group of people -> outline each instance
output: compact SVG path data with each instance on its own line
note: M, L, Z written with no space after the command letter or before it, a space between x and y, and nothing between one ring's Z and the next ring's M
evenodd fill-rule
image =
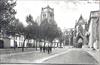
M47 46L40 46L40 52L48 52L48 54L52 52L52 47L50 46L45 47Z

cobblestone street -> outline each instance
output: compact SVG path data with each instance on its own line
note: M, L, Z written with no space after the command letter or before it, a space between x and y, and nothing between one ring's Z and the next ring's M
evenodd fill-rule
M4 54L0 55L0 62L3 63L32 63L36 60L46 57L56 54L63 52L68 50L68 47L64 47L66 48L57 48L53 49L52 53L48 54L47 52L45 53L38 51L22 52L18 53L7 54L3 55Z
M56 64L97 64L98 62L95 58L88 53L82 49L69 49L68 52L67 52L63 54L52 58L44 61L43 63L47 63Z
M99 53L100 52L89 49L84 49L86 48L79 49L73 48L66 46L68 47L61 48L57 48L53 49L52 53L48 54L47 52L45 53L38 51L23 52L22 54L22 52L20 53L4 54L6 55L1 54L3 55L0 55L0 62L3 63L68 63L66 64L73 63L95 63L99 62L100 64L99 57ZM54 61L55 60L57 61Z

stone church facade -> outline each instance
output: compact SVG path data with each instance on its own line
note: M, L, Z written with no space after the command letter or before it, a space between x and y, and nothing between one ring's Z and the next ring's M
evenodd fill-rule
M75 46L78 46L79 42L83 43L81 44L83 45L87 43L86 40L86 35L85 35L87 31L86 29L87 23L82 16L82 14L76 23L75 22L75 26L74 37L73 38L74 42L73 42Z

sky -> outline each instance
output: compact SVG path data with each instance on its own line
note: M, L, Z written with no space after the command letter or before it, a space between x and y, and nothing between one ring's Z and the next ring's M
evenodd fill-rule
M92 11L99 10L99 6L98 2L94 3L96 2L90 0L86 1L80 0L82 1L76 0L17 0L17 3L15 8L17 12L16 17L17 18L25 25L26 25L26 24L25 20L27 15L31 14L32 15L34 20L35 20L39 17L41 13L41 9L42 7L46 7L48 5L52 8L54 8L54 18L56 22L61 29L74 28L75 24L75 23L79 18L81 14L86 21L89 19L90 11Z

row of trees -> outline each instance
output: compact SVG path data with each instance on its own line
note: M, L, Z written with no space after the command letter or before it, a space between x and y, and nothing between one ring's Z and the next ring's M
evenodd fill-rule
M20 21L15 19L15 20L16 21L9 25L7 32L8 31L7 33L10 35L16 36L14 35L19 34L20 36L20 34L24 35L24 40L23 44L22 51L24 51L25 42L26 38L28 40L33 39L36 41L36 45L37 43L38 42L43 41L44 43L44 48L47 40L48 41L52 44L51 45L53 44L53 40L58 39L59 39L59 40L62 44L63 39L62 41L62 34L61 30L53 20L49 22L47 21L49 20L45 19L43 21L42 20L40 25L37 25L39 24L35 21L34 21L32 16L30 15L29 14L26 18L26 21L28 25L25 27L24 27L22 23L18 22ZM36 46L36 51L37 49L37 45Z
M60 28L59 28L54 20L52 20L48 21L48 19L44 19L43 22L42 20L40 25L35 21L34 21L32 16L30 15L29 14L26 18L26 21L28 25L26 27L19 21L20 20L15 18L16 11L14 10L14 6L16 6L16 2L12 0L0 0L0 30L3 30L3 33L6 33L8 36L11 35L14 37L16 34L23 35L24 35L24 40L23 44L22 51L24 51L25 42L26 38L28 40L33 39L37 42L36 43L41 41L42 39L44 42L44 47L46 42L44 41L48 41L52 44L51 45L53 44L53 40L55 39L59 39L60 42L64 41L63 40L62 36L62 32ZM37 49L37 44L36 46L36 51Z
M23 31L22 32L19 32L25 35L24 36L25 36L25 40L24 39L23 46L24 46L25 43L24 43L27 38L29 41L30 39L34 39L36 41L36 44L37 44L37 42L43 41L44 42L44 48L46 43L46 41L49 41L51 43L51 47L53 43L53 40L58 39L61 40L62 33L60 28L59 29L56 23L54 20L52 20L48 22L48 19L44 19L43 21L41 21L40 25L37 22L33 20L33 17L31 15L29 15L26 17L26 21L28 23L28 26L27 27L23 27ZM36 50L37 50L37 45L36 45ZM22 28L22 25L21 28ZM23 49L23 50L25 50ZM24 48L24 47L23 47Z

